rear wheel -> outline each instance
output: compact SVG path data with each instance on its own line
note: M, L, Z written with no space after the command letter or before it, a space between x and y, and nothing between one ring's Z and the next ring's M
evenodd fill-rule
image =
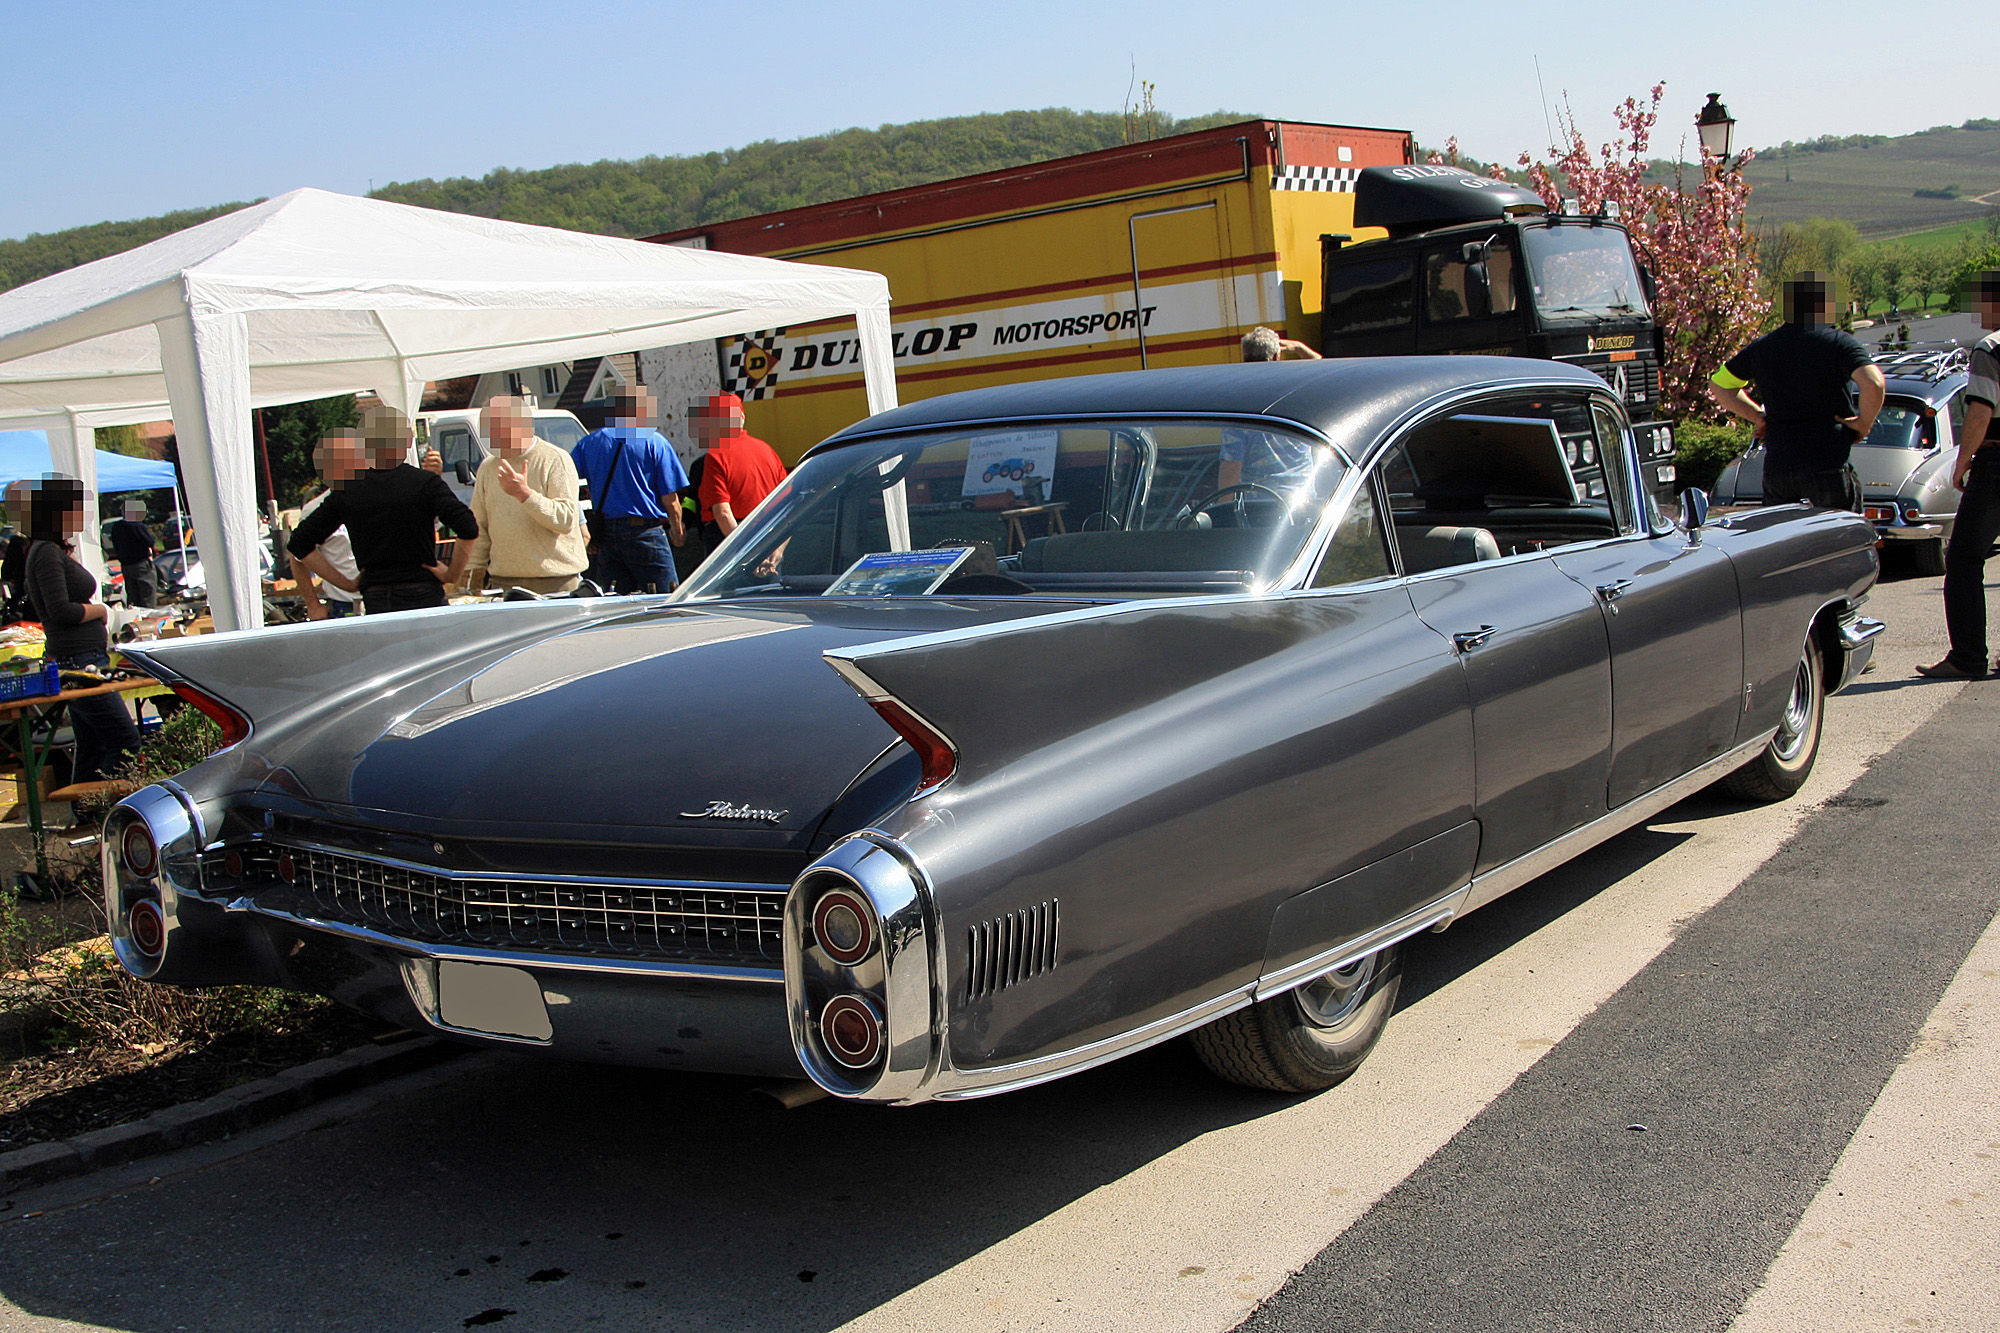
M1816 760L1824 719L1824 663L1818 647L1808 638L1795 674L1792 690L1775 735L1757 757L1720 781L1720 787L1731 796L1750 801L1776 801L1793 795L1804 784Z
M1361 1065L1384 1031L1400 985L1400 946L1390 946L1346 967L1328 973L1293 990L1222 1017L1190 1034L1191 1044L1204 1065L1220 1078L1250 1087L1282 1092L1317 1092L1339 1083Z
M1942 576L1945 571L1945 542L1942 538L1915 543L1911 552L1912 563L1916 574L1927 576Z

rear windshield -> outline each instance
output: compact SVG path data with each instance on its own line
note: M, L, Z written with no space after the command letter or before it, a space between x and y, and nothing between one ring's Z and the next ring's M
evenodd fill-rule
M912 550L971 548L931 591L947 595L1134 594L1245 589L1273 579L1295 559L1345 468L1331 446L1298 433L1257 425L1179 421L1116 421L950 431L859 442L811 457L720 547L682 591L681 598L823 594L865 557Z
M1866 447L1900 449L1930 449L1936 442L1935 418L1918 407L1891 403L1881 409L1871 433L1859 444Z

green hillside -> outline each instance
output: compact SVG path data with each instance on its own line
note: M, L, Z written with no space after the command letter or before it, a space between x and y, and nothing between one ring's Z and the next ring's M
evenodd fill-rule
M1819 216L1852 221L1865 239L1927 230L1986 215L1993 207L1978 201L1978 196L1993 194L1993 204L2000 204L2000 121L1975 120L1962 127L1939 127L1916 134L1885 139L1860 135L1823 150L1817 144L1785 145L1776 150L1762 150L1747 171L1753 190L1749 208L1752 226L1772 226ZM1957 197L1919 197L1918 190L1937 195L1955 191Z
M767 141L707 154L567 165L535 170L499 169L483 177L391 183L372 192L374 197L444 210L618 236L638 236L1015 166L1113 147L1127 141L1127 118L1121 114L1049 109L942 119L832 133L793 141ZM128 249L242 206L230 205L0 241L0 290ZM1251 118L1225 111L1182 121L1149 110L1138 117L1140 137L1153 138Z

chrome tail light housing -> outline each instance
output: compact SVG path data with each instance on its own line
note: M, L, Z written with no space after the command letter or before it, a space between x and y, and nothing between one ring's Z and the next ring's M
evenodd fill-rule
M942 1004L935 991L937 933L933 905L920 868L905 848L870 830L843 840L800 875L787 896L784 930L786 1006L795 1051L809 1077L833 1095L882 1103L920 1100L939 1065Z

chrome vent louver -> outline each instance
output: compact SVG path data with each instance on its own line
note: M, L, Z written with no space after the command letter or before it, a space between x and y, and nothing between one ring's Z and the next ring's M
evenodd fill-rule
M1058 959L1060 914L1058 900L1052 898L1034 906L982 922L968 929L968 998L981 998L1054 969Z

